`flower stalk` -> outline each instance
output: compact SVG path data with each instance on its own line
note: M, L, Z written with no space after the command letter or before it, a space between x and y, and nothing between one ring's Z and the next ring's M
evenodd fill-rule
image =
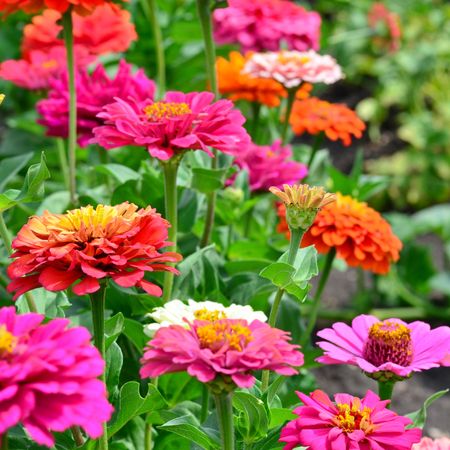
M106 285L103 283L98 291L90 294L91 305L93 325L93 331L94 345L97 347L106 365L105 331L105 322L104 318L106 298ZM103 425L103 434L98 441L98 450L108 450L107 426L106 421ZM106 366L100 378L106 386Z
M379 396L381 400L391 400L393 393L393 391L396 381L390 380L388 381L378 381L378 390ZM391 405L387 405L388 409Z
M292 110L296 95L297 91L299 87L295 87L287 90L288 94L286 106L286 110L283 123L281 135L282 143L284 145L285 145L289 142L287 142L288 138L289 120Z
M215 401L218 418L222 444L221 449L224 450L235 450L234 431L232 400L233 392L223 392L218 394L214 394L214 399Z
M78 200L76 190L76 152L77 130L77 102L75 82L74 42L73 35L73 31L72 8L70 7L64 14L62 19L65 45L67 56L68 82L69 94L69 119L68 148L69 170L69 184L70 200L72 205L77 206Z

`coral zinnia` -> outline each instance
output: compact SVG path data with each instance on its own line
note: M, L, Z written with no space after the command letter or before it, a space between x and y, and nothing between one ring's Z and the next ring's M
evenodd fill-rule
M291 421L282 429L280 441L286 443L282 450L291 450L302 445L311 450L333 449L340 450L375 450L410 450L413 444L419 441L422 432L419 428L407 429L405 428L413 422L409 418L401 416L386 408L389 400L381 401L376 394L369 390L363 399L344 393L338 393L334 397L333 403L325 392L316 389L309 396L297 391L297 394L304 405L293 410L299 417Z
M335 59L328 55L321 55L312 50L307 52L289 51L285 51L261 53L253 53L245 64L243 72L258 78L269 78L277 81L287 88L292 88L297 87L303 82L332 84L344 77L341 68L337 63Z
M127 50L132 42L138 38L129 12L111 4L105 4L96 8L90 16L73 15L73 26L74 44L82 46L90 53L97 55L112 52L123 52ZM24 37L21 48L24 55L34 50L47 51L55 46L63 46L64 42L60 37L63 27L57 23L61 18L61 14L54 10L46 10L40 15L34 16L31 23L24 27Z
M0 0L0 13L9 14L19 11L23 11L27 13L34 13L47 8L56 10L62 13L66 11L71 7L73 7L75 12L82 14L87 14L92 12L97 7L105 4L112 3L111 0Z
M428 324L420 321L416 321L408 324L398 319L389 319L381 322L375 316L361 315L353 319L351 327L341 322L336 323L330 328L319 331L318 336L326 340L318 342L318 346L324 351L324 355L318 358L317 361L326 364L349 364L358 366L365 372L373 377L386 376L386 372L401 377L407 377L413 372L421 371L440 366L443 358L450 349L450 327L442 326L432 330Z
M197 302L191 299L186 304L181 301L176 299L168 302L162 307L155 308L152 313L148 314L156 323L152 323L145 326L144 332L151 337L161 327L172 325L179 325L189 329L189 324L196 320L239 319L244 319L251 323L254 320L267 321L266 315L260 311L254 311L251 306L232 304L228 306L212 301L205 301Z
M113 408L107 401L105 384L97 378L103 373L104 363L97 349L91 345L89 332L83 327L68 328L69 319L54 319L43 325L44 316L32 313L17 315L13 307L0 308L0 437L10 428L21 422L36 443L50 447L54 446L54 438L51 432L61 432L73 426L81 426L92 439L100 437L103 433L102 424L110 419Z
M281 0L228 0L228 7L214 10L214 37L217 42L223 44L240 44L243 51L252 50L260 51L269 50L274 51L279 50L282 44L287 45L289 49L293 49L303 51L312 48L318 50L321 20L320 15L315 12L309 12L300 6L291 1Z
M450 438L446 437L442 437L434 440L428 437L423 437L420 442L412 446L412 450L450 450Z
M155 83L146 77L142 69L133 75L131 66L121 59L115 78L111 79L102 65L98 65L91 75L85 70L79 70L76 77L77 99L77 129L79 145L86 146L93 137L93 129L102 124L102 120L97 117L104 105L113 102L115 98L127 99L129 97L142 100L153 97L155 89ZM46 99L41 100L37 105L37 109L42 117L38 122L46 127L48 136L68 137L69 107L69 93L67 72L61 77L51 82L51 88Z
M318 213L311 227L304 236L302 240L302 246L314 245L319 253L327 253L333 248L337 251L337 256L345 260L348 265L362 268L380 274L385 274L389 271L391 262L396 262L399 258L399 253L402 247L402 243L393 232L389 224L380 214L365 203L357 201L351 197L337 193L336 201L323 207ZM280 220L277 231L289 233L285 218L285 208L281 206L277 209Z
M252 372L258 370L271 370L283 375L289 376L298 373L294 368L303 365L303 356L296 346L288 343L289 334L256 319L250 323L245 320L221 319L215 321L195 320L188 330L179 324L160 328L148 345L142 359L141 378L156 377L166 373L186 371L203 383L226 381L232 386L250 387L256 382Z
M110 149L127 145L141 146L146 148L151 156L163 160L167 160L183 151L200 149L213 156L209 146L224 152L232 153L238 145L243 145L249 141L249 137L243 126L245 119L241 112L233 107L233 103L227 100L220 100L213 103L214 95L209 92L194 92L186 94L179 92L168 92L163 101L153 102L150 98L144 101L131 98L127 100L117 98L116 102L105 106L103 112L97 116L105 120L105 125L94 129L95 141L106 149Z
M306 132L313 135L323 132L330 140L337 141L339 138L345 146L350 146L352 137L362 138L362 133L365 129L365 125L355 112L343 104L335 104L313 97L302 100L297 100L294 104L289 121L295 134L300 135Z
M160 253L160 249L171 244L167 240L169 223L150 207L138 210L137 206L126 202L116 206L98 205L95 209L91 206L84 207L61 214L53 214L46 211L43 216L33 216L21 229L11 245L15 251L11 257L16 259L8 268L8 274L12 280L8 287L9 292L15 291L15 298L28 291L38 287L53 291L64 290L78 281L73 287L74 294L81 295L95 292L100 289L99 279L111 278L119 285L125 287L140 286L149 294L159 296L162 292L159 287L143 278L146 271L177 271L165 263L180 261L181 255L172 252Z
M262 146L251 143L244 147L240 148L236 155L234 162L238 167L248 172L250 188L253 191L266 191L272 186L281 187L285 183L290 184L297 183L308 174L308 169L304 164L291 160L292 154L290 145L282 146L281 141L277 140L271 145L266 145Z

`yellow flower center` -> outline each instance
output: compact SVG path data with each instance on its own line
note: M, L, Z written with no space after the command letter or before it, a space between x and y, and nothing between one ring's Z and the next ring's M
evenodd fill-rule
M381 340L385 343L389 343L393 345L398 344L406 340L410 341L410 336L411 332L409 328L402 324L390 321L386 321L382 322L378 322L371 326L369 333L369 337L373 339Z
M4 94L0 94L0 106L5 98L5 95Z
M266 152L266 156L269 158L272 158L276 156L276 155L273 151L269 150Z
M372 411L369 407L364 407L361 411L361 403L359 399L355 398L352 405L346 404L337 404L336 406L339 412L335 417L334 422L337 426L345 432L352 432L356 430L363 430L366 434L374 430L375 428L370 420L370 416Z
M58 62L57 61L53 59L54 60L50 60L42 62L41 66L45 69L53 69L57 67L58 66Z
M224 319L226 318L226 314L222 311L214 310L209 310L205 308L194 311L194 316L197 321L198 320L211 321L211 322L219 320Z
M198 326L196 332L202 348L208 348L215 352L226 345L231 349L240 351L253 339L251 330L247 326L242 323L238 323L234 321L231 323L226 319L211 322Z
M300 56L298 55L286 54L282 52L278 55L278 61L283 64L296 63L298 63L302 65L307 63L312 59L308 56L306 55L302 55Z
M2 324L1 326L0 324L0 356L6 354L11 354L13 351L17 343L17 338L11 333L7 331L6 326Z
M148 118L152 121L160 121L164 119L181 116L192 113L192 112L188 104L181 102L182 103L168 102L155 102L154 104L148 105L144 108L144 112Z

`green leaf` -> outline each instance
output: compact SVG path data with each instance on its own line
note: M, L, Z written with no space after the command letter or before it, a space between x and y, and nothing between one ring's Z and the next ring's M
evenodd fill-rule
M0 161L0 191L2 191L9 181L12 178L25 166L33 156L35 154L31 152L22 155L5 158Z
M408 417L414 422L406 428L423 428L425 424L427 416L427 410L432 403L449 392L449 389L445 389L437 392L432 395L426 399L422 407L418 410L405 416Z
M210 193L215 191L223 187L226 177L227 173L227 169L209 169L198 167L193 167L192 170L192 174L191 187L196 190L203 193Z
M70 203L70 195L69 191L58 191L46 196L36 211L36 215L42 215L45 210L49 211L56 214L64 213L67 209Z
M32 295L36 305L38 313L44 314L48 318L65 317L65 310L69 308L71 305L65 292L64 291L52 292L42 288L32 290ZM21 296L16 302L16 306L19 313L26 313L30 312L25 296Z
M119 399L119 404L116 410L115 418L111 425L108 428L108 438L110 438L128 423L133 418L142 414L161 409L166 407L167 403L154 385L149 385L148 394L144 397L141 396L139 390L139 382L131 381L123 385L120 390Z
M106 383L108 390L110 399L113 399L117 396L121 370L123 365L123 355L120 347L116 342L112 342L106 352Z
M116 341L119 335L123 332L124 328L124 318L123 314L119 312L117 314L105 321L105 343L106 351L112 343Z
M96 166L95 169L98 172L110 176L114 177L120 184L124 184L128 181L135 180L139 180L142 176L137 172L124 165L111 163L112 164L105 164Z
M233 406L238 411L238 415L235 421L237 430L246 444L251 444L258 441L266 436L269 428L269 419L266 408L263 401L248 393L239 391L234 393L233 400Z
M146 344L150 338L144 333L144 329L143 324L134 320L125 317L124 324L124 333L127 338L134 344L137 349L141 352Z
M220 443L208 434L206 432L204 428L200 427L193 417L189 415L183 415L185 416L178 417L160 426L159 428L169 431L185 438L197 444L202 448L207 450L218 449L220 448Z
M273 428L281 425L288 421L295 419L297 416L293 413L291 409L283 408L271 408L270 413L270 423L269 428L271 429Z

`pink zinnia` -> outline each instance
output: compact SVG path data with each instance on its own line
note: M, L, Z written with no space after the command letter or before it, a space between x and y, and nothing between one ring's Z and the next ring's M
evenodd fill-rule
M318 336L326 340L318 342L318 346L324 351L324 355L316 359L318 362L326 364L347 364L359 366L364 372L376 378L385 374L394 374L399 377L408 377L411 373L429 369L440 366L450 347L450 327L442 326L432 330L428 324L420 321L416 321L408 324L396 318L380 321L376 317L368 315L360 315L353 319L351 326L341 322L335 323L332 327L319 331Z
M418 428L406 429L412 422L409 418L401 416L386 408L389 400L381 401L377 395L369 390L363 399L343 393L335 394L333 403L325 392L316 390L308 396L300 392L296 393L304 404L293 411L300 417L291 421L282 429L280 441L286 443L283 450L291 450L299 446L305 446L311 450L376 450L410 450L412 445L420 440L422 431Z
M37 443L50 447L54 445L54 438L51 432L61 432L73 426L81 426L92 439L100 437L103 433L102 424L110 419L113 408L108 402L105 385L97 378L103 373L104 363L97 349L90 344L90 334L84 327L68 328L69 319L54 319L43 325L44 316L32 313L17 315L13 307L0 308L0 436L20 422L24 425L27 431Z
M237 386L245 388L251 387L256 382L252 372L258 370L271 370L283 375L288 376L298 373L293 367L297 367L303 364L303 354L298 351L298 346L289 344L289 333L272 327L258 320L254 320L249 324L246 320L230 319L222 319L214 321L195 320L189 329L176 325L160 328L148 345L141 361L143 365L140 373L142 378L155 377L166 373L186 371L203 383L213 382L218 376L234 382Z
M297 87L303 82L332 84L344 77L341 68L334 58L329 55L321 55L312 50L307 52L289 51L285 51L261 53L255 53L250 56L245 65L243 72L251 75L257 78L267 78L276 80L287 88Z
M80 146L86 146L93 137L93 129L102 124L102 120L97 117L104 105L111 103L116 98L126 99L130 97L143 100L147 98L153 98L155 90L155 83L146 77L142 69L132 75L132 66L121 60L115 77L111 79L102 65L98 65L91 75L85 69L78 72L76 77L77 97L77 124L78 142ZM66 71L63 76L52 81L48 97L37 104L37 110L43 118L37 121L47 128L47 135L66 138L68 134L69 104L68 78Z
M446 437L442 437L434 440L428 437L423 437L419 443L413 445L412 450L450 450L450 438Z
M274 51L279 50L282 44L286 44L288 48L303 51L311 48L318 49L319 45L321 18L317 12L309 12L300 6L291 1L281 0L229 0L228 7L214 10L214 36L216 41L221 44L240 44L242 52L250 50L259 51L269 50Z
M249 137L243 126L245 119L241 112L235 108L231 101L225 100L213 102L214 96L211 92L194 92L186 94L179 92L168 92L163 101L153 102L151 97L144 101L132 98L126 99L116 98L116 102L105 106L104 111L97 116L105 120L105 125L94 129L95 141L106 149L110 149L127 145L144 146L151 156L162 160L166 160L183 151L200 149L213 156L209 146L224 152L230 153L239 145L247 144Z
M41 90L50 88L51 81L59 77L66 68L67 63L65 46L55 46L47 51L34 50L29 52L25 57L19 60L6 60L0 64L0 78L11 82L20 87L31 90ZM75 57L78 67L83 67L92 62L94 57L83 47L75 46Z
M281 188L285 184L296 184L308 174L308 169L304 164L291 160L292 154L290 145L283 146L280 140L276 140L272 145L268 145L260 146L250 142L246 147L240 148L236 155L234 163L242 169L247 170L249 177L250 189L253 191L266 191L272 186Z

